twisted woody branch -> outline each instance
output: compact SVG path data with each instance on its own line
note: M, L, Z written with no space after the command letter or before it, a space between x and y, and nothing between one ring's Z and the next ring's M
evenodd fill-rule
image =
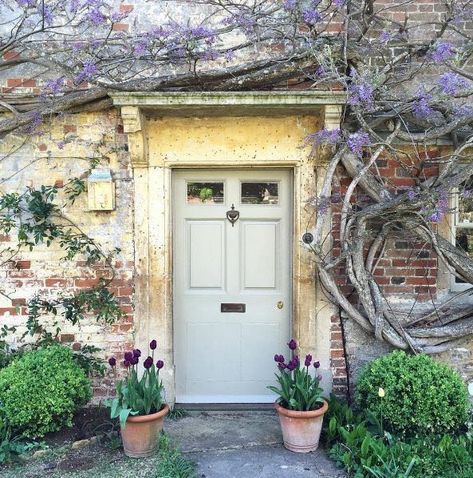
M430 353L445 351L455 342L473 334L473 308L468 300L470 290L449 296L443 302L433 296L430 308L424 304L419 314L396 312L374 273L392 238L415 237L437 255L439 263L451 274L473 285L473 263L468 254L437 232L441 215L456 213L445 206L445 196L456 190L462 191L473 172L471 149L473 141L472 71L473 35L467 24L473 11L472 0L438 0L434 12L421 21L408 13L417 9L415 0L379 4L370 0L333 0L325 2L314 0L250 0L246 2L226 0L198 0L184 21L166 13L154 26L139 25L139 18L129 19L138 25L133 32L114 32L115 23L126 20L129 13L117 12L105 1L69 2L49 0L41 12L34 8L35 0L11 6L0 43L0 72L30 65L42 79L45 91L38 98L4 95L0 102L0 136L4 136L46 118L68 111L107 109L112 105L107 95L112 91L213 91L275 89L299 82L306 88L346 90L347 100L339 130L316 132L308 138L315 155L328 155L324 182L315 201L317 211L312 248L317 265L319 278L327 295L344 311L345 315L377 338L397 347ZM341 166L350 179L340 203L340 225L331 232L340 244L340 254L323 251L327 221L332 221L327 207ZM411 176L414 186L404 189L390 185L377 169L378 161L389 154ZM422 177L422 152L438 142L451 145L449 151L430 163L441 167L437 177ZM349 297L338 281L341 266L354 292Z

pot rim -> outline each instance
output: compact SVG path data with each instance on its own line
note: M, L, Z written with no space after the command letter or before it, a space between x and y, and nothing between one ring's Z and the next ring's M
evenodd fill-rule
M280 405L276 401L274 404L277 412L282 415L292 418L312 418L324 415L328 409L328 404L326 400L323 400L323 406L317 410L301 411L292 410L286 409Z
M164 403L160 411L151 414L145 415L129 415L127 419L127 422L132 422L136 423L152 421L160 418L165 416L169 412L169 408L168 404Z

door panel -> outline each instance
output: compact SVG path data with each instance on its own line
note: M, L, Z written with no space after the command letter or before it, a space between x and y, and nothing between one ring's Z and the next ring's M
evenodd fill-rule
M242 403L271 402L275 398L265 387L274 382L275 366L273 356L283 350L290 334L291 304L292 193L291 172L284 170L219 170L207 171L176 171L173 180L174 221L174 336L176 379L176 400L182 403L238 402ZM233 225L227 220L226 214L233 205L241 215Z

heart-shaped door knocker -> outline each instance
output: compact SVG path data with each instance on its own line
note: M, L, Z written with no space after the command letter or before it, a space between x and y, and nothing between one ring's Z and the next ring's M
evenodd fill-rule
M235 223L239 218L240 214L238 210L235 210L235 208L234 204L232 204L231 208L232 209L226 212L226 216L229 221L232 225L233 228Z

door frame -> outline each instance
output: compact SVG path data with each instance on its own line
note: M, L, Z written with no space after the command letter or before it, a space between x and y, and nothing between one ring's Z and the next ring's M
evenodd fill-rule
M316 271L311 251L302 245L301 236L314 225L314 209L306 206L320 188L327 164L322 149L315 157L299 147L305 137L324 126L329 129L337 127L345 95L311 92L251 92L247 93L209 93L189 94L155 93L117 94L113 96L114 103L121 107L121 115L128 138L134 185L134 214L135 278L134 309L135 346L146 350L151 338L158 339L158 349L166 364L162 376L167 393L166 400L172 404L175 399L173 336L172 204L171 199L173 169L216 168L242 169L249 168L284 168L293 170L292 328L293 336L298 340L301 354L312 353L321 361L320 369L326 394L331 390L330 337L331 318L336 311L315 279ZM218 139L239 129L253 136L240 142L238 149L229 143L203 141L202 135L210 127L219 132ZM189 133L208 148L207 154L196 156L196 141L188 141ZM329 238L323 246L328 249L332 245ZM263 148L257 147L260 141L266 142ZM268 148L268 142L278 148Z

